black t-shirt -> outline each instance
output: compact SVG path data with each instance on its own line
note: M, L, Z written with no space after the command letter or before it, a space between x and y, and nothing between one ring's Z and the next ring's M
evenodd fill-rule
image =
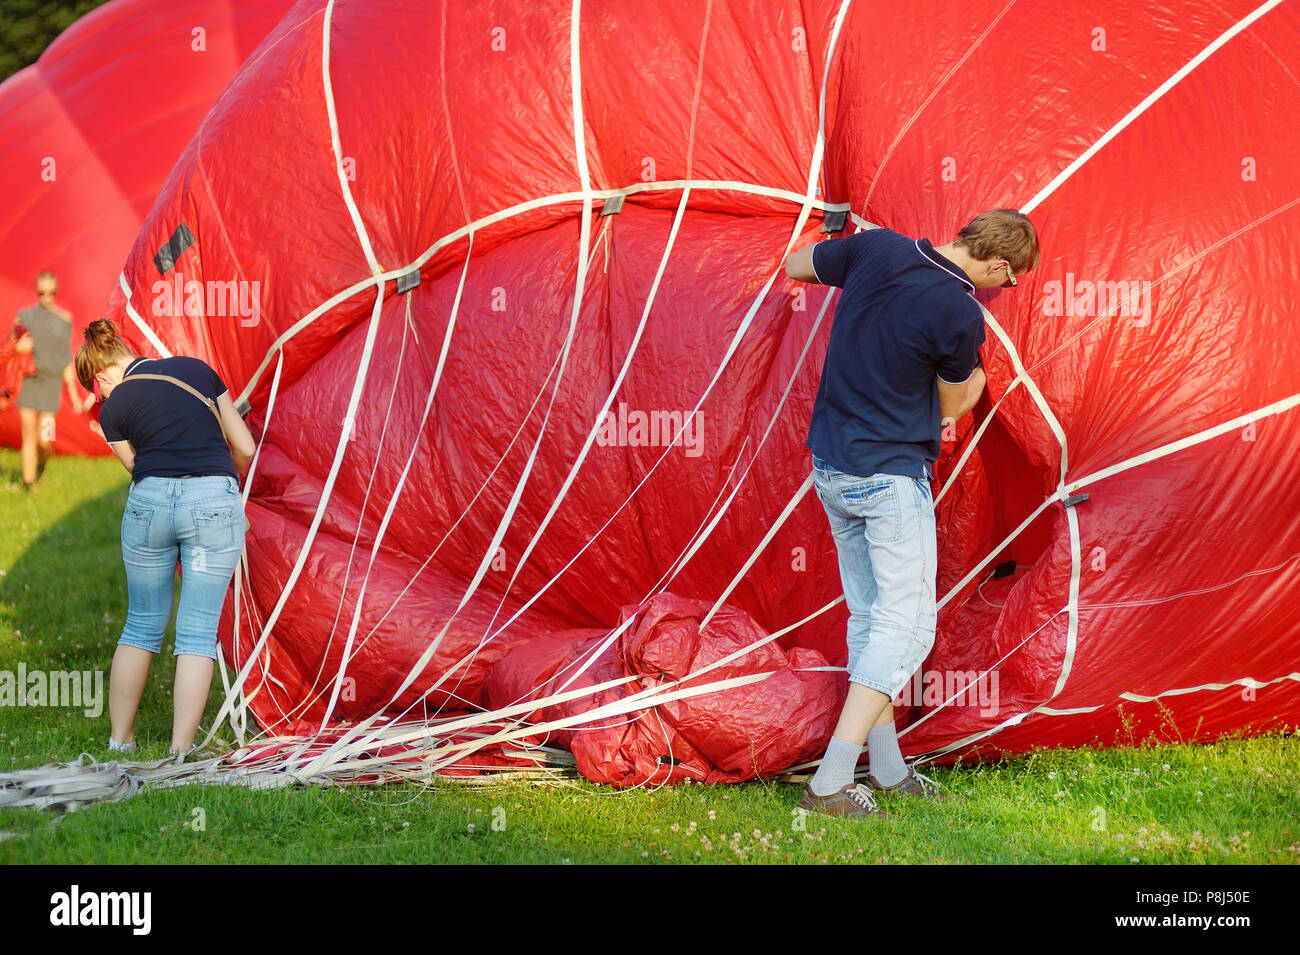
M218 422L206 405L173 383L153 380L129 381L133 372L171 376L184 382L215 401L228 390L213 368L197 358L179 356L165 359L135 359L126 368L126 380L115 387L102 406L99 422L108 444L129 440L134 450L133 483L150 476L167 477L226 475L236 478L232 456Z
M925 478L940 449L940 416L936 375L953 384L965 381L973 373L984 338L983 312L971 293L975 287L960 269L937 252L927 239L913 239L887 229L874 229L817 244L811 261L820 283L843 288L836 308L828 348L811 420L807 445L814 454L845 473L864 476L882 472Z

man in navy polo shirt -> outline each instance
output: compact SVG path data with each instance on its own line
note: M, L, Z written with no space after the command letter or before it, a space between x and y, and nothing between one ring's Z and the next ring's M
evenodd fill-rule
M929 466L939 457L941 420L960 418L974 407L986 383L978 352L985 338L982 311L972 292L1011 284L1039 262L1037 234L1027 217L1014 210L998 209L977 215L952 242L939 247L880 228L803 247L788 258L785 271L793 279L841 287L809 432L815 486L835 536L849 619L847 636L850 690L821 766L804 791L801 808L836 815L861 816L879 813L875 793L936 794L931 783L904 763L895 731L891 701L927 657L935 636L937 551ZM864 742L871 758L867 785L853 785L853 773Z

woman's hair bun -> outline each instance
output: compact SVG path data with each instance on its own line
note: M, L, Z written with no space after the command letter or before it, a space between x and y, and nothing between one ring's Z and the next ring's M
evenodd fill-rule
M84 332L84 344L78 351L74 359L76 374L83 387L89 391L93 389L93 379L98 373L118 360L132 356L132 351L128 343L120 337L118 326L106 318L100 318L89 323Z
M91 346L108 347L119 335L119 328L110 320L102 317L91 322L86 328L84 334L85 342Z

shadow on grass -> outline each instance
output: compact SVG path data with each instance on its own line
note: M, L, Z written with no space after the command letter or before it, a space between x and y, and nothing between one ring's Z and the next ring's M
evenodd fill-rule
M57 468L55 460L37 492L7 491L5 533L11 554L15 544L22 549L0 578L0 771L75 759L82 751L102 760L107 754L109 672L113 653L125 619L128 600L120 547L120 521L127 492L126 475L87 463L93 476L89 481L85 469ZM174 629L169 626L161 654L154 660L136 721L142 759L165 755L171 736ZM114 486L91 497L100 485L94 479L110 477ZM219 684L213 695L220 700Z

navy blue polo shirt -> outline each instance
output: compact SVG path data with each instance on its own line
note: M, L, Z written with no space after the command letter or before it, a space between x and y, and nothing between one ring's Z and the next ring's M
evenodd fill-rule
M811 263L820 283L843 288L834 315L828 349L812 415L807 446L818 457L845 473L862 476L884 473L926 478L940 451L940 416L936 375L948 383L962 383L973 373L984 338L983 314L972 294L974 286L959 268L934 250L928 239L913 239L887 229L873 229L816 244Z
M236 478L231 452L218 423L209 408L188 392L167 381L141 380L117 385L102 406L99 423L108 444L129 440L135 452L132 481L137 482L146 477L172 477L225 475ZM126 373L157 374L177 378L215 401L228 390L216 372L202 360L181 356L164 359L136 359L127 366Z

